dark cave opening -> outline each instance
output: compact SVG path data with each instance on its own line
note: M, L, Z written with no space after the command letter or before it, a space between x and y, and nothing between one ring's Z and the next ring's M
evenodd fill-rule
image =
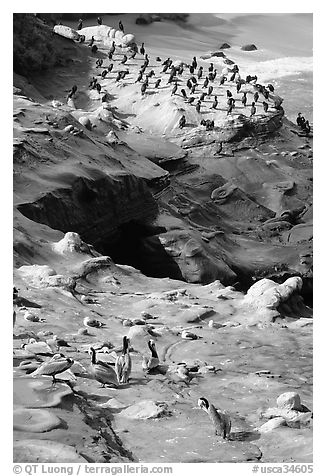
M140 271L148 277L177 279L185 281L177 264L166 251L159 239L158 234L166 232L165 228L137 222L131 221L119 226L119 239L114 242L107 243L105 240L97 242L96 249L104 255L110 256L115 263L132 266Z

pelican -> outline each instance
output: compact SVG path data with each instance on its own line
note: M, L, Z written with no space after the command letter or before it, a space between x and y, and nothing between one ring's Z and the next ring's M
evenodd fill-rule
M83 322L85 326L89 327L93 327L98 328L102 327L105 325L103 323L93 318L89 317L85 317Z
M203 409L209 416L214 425L215 431L215 435L222 437L224 439L229 439L231 428L231 420L228 414L222 411L215 408L213 404L209 403L207 399L203 397L198 399L198 404L199 408Z
M123 338L123 346L122 355L118 356L115 363L115 370L117 377L119 383L128 383L130 374L131 373L132 363L131 358L129 352L129 340L126 335Z
M55 354L50 360L45 362L41 364L39 368L32 373L31 376L36 376L41 375L52 376L53 380L53 385L56 381L55 376L69 369L73 365L74 361L70 358L66 358L63 354Z
M102 384L102 388L106 385L118 386L118 382L116 374L114 367L105 362L97 361L95 348L91 347L90 349L91 355L91 373L96 380Z
M55 353L53 350L46 342L42 341L38 341L34 338L30 338L28 342L21 345L21 348L31 353L36 355L38 354L40 355L51 356Z
M145 356L143 356L143 360L142 365L143 370L148 372L158 367L160 363L155 345L155 344L154 340L150 339L148 343L148 346L151 352L151 357L149 358Z

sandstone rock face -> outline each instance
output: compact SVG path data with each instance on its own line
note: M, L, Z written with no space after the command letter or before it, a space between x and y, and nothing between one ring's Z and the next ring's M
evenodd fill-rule
M19 210L29 218L37 222L46 224L61 231L73 230L82 236L85 241L92 243L96 248L96 243L104 239L111 240L117 239L119 234L118 228L122 224L134 220L144 221L153 219L157 212L157 205L154 200L144 181L130 174L121 174L109 176L104 174L96 180L91 180L80 177L75 179L70 188L60 189L48 193L36 201L19 205Z

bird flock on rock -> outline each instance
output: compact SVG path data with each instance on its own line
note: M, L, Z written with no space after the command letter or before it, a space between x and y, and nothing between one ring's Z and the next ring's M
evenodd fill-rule
M257 83L257 76L247 75L245 79L241 78L238 66L228 59L223 60L229 66L219 74L213 62L211 62L206 71L203 65L199 65L195 55L190 63L180 61L174 65L173 60L169 57L163 61L158 56L155 61L161 63L160 77L156 78L157 71L150 69L150 59L143 42L138 50L137 44L132 45L127 52L117 53L117 42L113 41L107 52L109 64L105 66L102 58L98 58L96 62L96 68L104 68L99 76L103 79L109 79L108 74L114 72L115 83L119 83L131 74L129 69L120 69L119 66L127 66L132 61L139 58L142 62L134 80L135 84L140 83L140 95L144 98L150 89L165 89L167 85L171 87L171 96L180 95L188 105L194 106L197 113L200 117L204 107L212 111L225 110L228 117L236 109L247 108L247 97L248 91L244 91L246 85L250 84L255 90L250 106L250 117L256 115L258 101L261 102L263 113L267 115L270 105L268 101L272 101L272 106L277 109L281 106L270 97L270 92L274 92L274 86L269 83L266 87ZM231 91L227 89L226 104L226 110L218 99L220 89L226 83L234 85L236 90L235 97ZM92 78L89 87L97 90L100 95L104 90L96 77ZM205 130L212 130L216 127L213 120L206 123L200 119L199 123L207 128ZM179 128L183 129L187 124L186 114L181 114L179 121ZM185 75L186 69L190 73L185 81L186 88L180 88L181 77ZM76 94L77 86L73 86L67 97L71 98ZM109 102L109 96L108 91L104 91L102 102ZM96 44L93 36L88 46L93 48ZM213 97L211 103L207 100ZM260 101L260 95L264 98ZM153 82L149 81L153 77ZM241 94L241 98L236 97ZM166 77L166 83L163 82Z

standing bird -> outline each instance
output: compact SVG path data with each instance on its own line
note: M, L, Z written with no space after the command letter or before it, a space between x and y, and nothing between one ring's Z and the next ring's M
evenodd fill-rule
M224 76L222 76L221 80L220 78L220 83L218 84L223 85L226 80L226 77Z
M241 82L238 82L236 86L237 93L239 93L241 88Z
M74 361L70 358L66 358L63 354L55 354L51 359L47 361L42 363L39 368L32 373L31 376L45 375L46 376L52 376L53 380L53 385L56 381L55 376L69 369L73 365Z
M90 41L89 44L90 47L93 46L94 42L95 41L94 36L92 36Z
M206 88L208 86L209 82L209 80L207 76L203 84L202 88Z
M194 73L194 69L193 65L190 65L189 70L192 75Z
M199 100L196 105L196 109L197 113L200 113L200 108L201 104L200 100Z
M116 372L113 366L110 366L107 362L98 361L96 357L96 350L92 347L90 348L91 358L91 366L90 368L92 376L99 382L103 385L101 386L109 385L118 386L118 382Z
M210 63L210 65L208 69L209 72L213 72L214 68L213 63Z
M163 66L163 70L160 72L165 73L166 72L168 68L168 64L166 64Z
M193 76L189 79L194 83L192 84L197 84L197 78L196 80L195 76Z
M101 86L98 82L96 85L96 88L99 94L100 94L101 90Z
M187 95L185 90L184 89L180 89L182 90L180 91L184 98L187 99Z
M269 83L267 86L268 89L272 92L274 92L274 86L273 85Z
M217 96L215 94L215 99L211 107L212 109L216 109L216 108L218 104Z
M83 27L83 20L81 19L79 19L79 24L78 22L77 30L81 30Z
M147 83L145 82L144 82L141 87L141 94L144 95L146 91L147 87Z
M97 59L96 64L97 65L96 68L101 67L103 64L103 59L99 59L101 58Z
M195 98L193 97L189 97L188 102L188 104L192 104L194 102Z
M192 65L194 68L195 70L197 67L197 62L196 57L193 57Z
M252 102L251 111L250 116L253 116L256 112L255 102Z
M149 372L154 369L157 368L160 364L159 358L157 352L155 345L155 343L153 340L149 340L148 345L149 348L151 352L151 357L143 356L142 367L144 371Z
M126 63L128 59L126 55L124 55L122 60L121 63L121 64L125 64Z
M97 20L98 25L102 25L102 18L100 17L98 17Z
M183 73L183 71L184 71L182 66L181 65L178 69L178 74L180 77Z
M209 86L207 95L210 96L213 91L213 86Z
M138 51L134 50L129 59L134 59L137 53L137 52Z
M229 416L226 412L216 409L213 404L210 404L206 398L202 397L198 399L198 406L208 414L214 426L214 431L216 436L221 437L224 439L229 439L231 430L231 420Z
M135 82L136 83L141 81L143 76L143 73L141 72L139 72L139 74Z
M191 89L190 93L191 91L191 94L194 94L196 90L196 84L195 84L193 85L192 85Z
M140 54L142 55L146 54L145 53L144 43L142 43L140 50Z
M158 88L160 84L161 80L162 79L158 79L155 84L155 88Z
M177 82L175 82L175 84L172 90L171 95L175 95L176 92L178 87Z
M190 89L191 90L193 86L191 81L189 80L191 79L188 79L186 84L189 90Z
M227 111L227 115L231 114L233 109L233 103L229 103Z
M119 21L119 28L123 33L124 31L124 27L121 21Z
M259 96L258 92L255 92L254 97L254 101L257 102L259 98Z
M262 105L263 105L264 112L266 113L268 110L268 108L269 106L267 102L263 101Z
M201 95L199 100L201 101L199 102L204 101L205 97L207 94L208 93L203 92Z
M103 70L101 74L102 79L104 79L108 73L108 71L107 70Z
M121 383L128 383L131 371L132 365L131 358L129 352L129 340L126 335L123 338L123 346L122 355L117 357L115 364L115 370L118 382Z
M236 72L233 72L230 78L230 81L234 81L236 74Z
M185 126L186 122L185 115L182 115L182 116L179 121L179 128L181 129Z
M247 99L247 94L248 93L244 92L241 101L244 107L246 107Z
M198 70L197 75L198 79L201 79L203 72L203 68L201 65Z
M108 52L109 54L111 53L113 55L115 51L115 41L113 41L111 46Z
M232 94L230 90L228 90L227 89L226 94L228 98L232 97Z

